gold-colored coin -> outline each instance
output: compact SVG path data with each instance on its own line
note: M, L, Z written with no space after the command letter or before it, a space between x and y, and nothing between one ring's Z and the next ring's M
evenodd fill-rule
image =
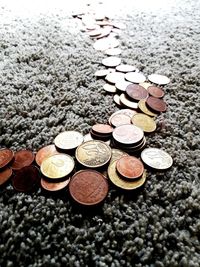
M138 106L141 111L147 115L154 117L157 116L157 115L158 114L154 113L147 108L146 103L146 101L147 100L143 99L139 101Z
M152 84L147 82L143 82L143 83L138 84L147 90L148 88L148 87L152 86Z
M112 154L111 157L110 164L114 161L119 159L124 156L125 156L129 155L123 151L119 149L113 149L111 150Z
M45 177L54 179L58 179L63 178L67 176L73 171L75 164L75 163L72 157L66 154L58 154L49 157L42 161L41 167L40 168L41 172Z
M135 114L132 118L132 120L131 120L134 125L140 128L145 132L149 133L155 131L156 129L156 123L152 118L145 114L139 113Z
M80 133L76 131L65 131L56 136L54 142L57 148L64 150L69 150L74 149L80 145L83 141L83 135Z
M80 145L76 150L76 151L75 155L78 162L87 167L92 168L97 168L103 166L108 163L111 157L111 149L105 142L97 140L90 140L92 141L88 141Z
M140 187L145 183L146 179L146 171L144 171L142 177L139 179L135 179L134 181L124 180L118 175L116 168L116 164L118 160L115 160L109 165L108 170L108 176L112 183L116 186L122 189L129 190L131 190L136 189Z

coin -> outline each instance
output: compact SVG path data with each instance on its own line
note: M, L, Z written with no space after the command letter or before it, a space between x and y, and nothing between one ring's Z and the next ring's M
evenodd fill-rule
M122 93L119 98L121 103L126 107L134 109L137 109L138 107L138 103L135 102L128 99L125 94Z
M54 142L57 148L64 150L70 150L74 149L80 145L83 141L83 135L80 133L76 131L65 131L56 136L56 139L55 137Z
M55 145L49 145L47 146L46 146L42 148L38 151L36 155L35 160L38 166L40 166L43 160L48 157L52 155L59 154L59 153L56 149Z
M56 154L58 155L53 155L43 160L41 165L40 168L42 174L46 177L52 179L58 179L63 178L67 176L73 171L75 164L75 163L72 157L66 154Z
M110 48L114 48L119 46L119 42L118 40L114 38L106 37L107 38L98 39L93 45L94 49L99 50L97 51L102 51L106 50Z
M140 187L145 183L146 179L146 171L144 171L142 177L139 179L131 180L127 180L121 179L117 172L116 168L116 164L118 160L116 160L111 163L108 168L108 176L112 183L116 186L122 189L127 190L131 190L136 189Z
M90 130L91 138L92 136L93 140L101 140L105 142L109 140L110 140L111 136L110 134L98 134L96 133L92 130Z
M96 124L92 126L93 133L94 132L97 134L107 135L111 135L113 131L113 129L110 125L106 124Z
M116 127L113 131L113 137L115 141L124 145L131 145L139 143L143 138L144 136L144 132L139 127L129 124L131 125L123 125Z
M118 82L119 81L124 80L124 74L119 72L111 72L113 73L108 73L106 77L105 76L105 80L109 82L114 84Z
M104 77L111 72L107 69L102 69L97 71L96 71L94 75L97 77Z
M101 29L101 35L97 36L97 39L101 38L106 37L111 33L112 27L113 26L108 26L108 25L104 27Z
M146 99L148 97L148 93L146 89L145 90L142 86L135 84L130 84L132 85L128 85L126 89L126 93L131 99L135 100L139 101L137 100Z
M58 191L64 189L69 184L70 180L71 179L64 180L66 181L58 182L50 182L46 180L43 178L41 178L41 187L46 190L49 191Z
M148 76L148 80L156 84L160 85L164 85L169 83L170 81L170 80L167 76L156 74L152 74Z
M162 98L164 96L164 92L161 88L153 86L149 86L147 90L150 95L157 98Z
M21 192L27 192L32 191L34 187L38 184L38 182L40 179L39 171L35 166L31 165L32 166L27 166L23 167L19 170L16 173L12 179L12 184L15 190Z
M115 93L117 91L115 86L107 83L105 85L104 83L103 89L108 92L111 93Z
M96 139L92 137L91 134L92 133L89 133L85 135L84 138L84 142L91 141L91 140L95 140ZM108 145L110 145L110 137L109 135L109 140L104 140L104 142ZM101 139L99 138L97 138L100 139L101 141L102 137Z
M112 151L112 157L111 155L110 163L111 163L116 160L117 160L124 156L128 156L128 154L123 151L124 150L116 149L112 148L111 153Z
M155 131L156 129L156 123L152 118L145 114L139 113L133 116L131 120L134 125L139 127L140 128L145 132L149 133Z
M146 78L142 73L136 72L129 72L125 74L125 79L131 82L136 83L141 83L145 82Z
M0 150L0 169L5 167L6 166L13 160L14 156L14 154L12 150L5 148L1 149Z
M74 174L69 184L69 190L70 194L74 200L80 204L85 205L95 205L103 201L106 197L108 193L108 183L104 176L100 173L94 170L82 170Z
M106 50L105 49L105 54L107 54L109 56L116 56L121 54L122 50L119 48L110 48Z
M135 71L136 67L131 65L125 64L121 64L117 66L116 69L117 71L124 72L124 73L131 72Z
M133 115L138 113L134 110L128 109L122 109L120 110L119 110L113 113L109 118L109 124L111 124L112 117L116 115L117 114L124 114L130 117L131 119Z
M106 66L107 67L115 67L121 63L121 58L113 56L112 56L105 58L102 60L102 64Z
M151 96L147 98L146 101L147 106L153 110L153 111L158 112L165 112L167 108L167 106L165 102L161 99L159 99Z
M144 137L140 142L135 145L125 146L121 144L118 143L117 146L118 148L123 149L123 151L128 153L131 154L137 152L141 150L145 147L146 143L146 138Z
M144 171L144 167L142 162L137 158L132 156L126 156L122 157L117 161L116 166L117 172L122 176L128 179L135 179L141 177Z
M0 186L9 180L9 179L12 175L12 169L8 167L0 171Z
M97 140L91 140L93 141L88 141L80 145L76 150L76 151L75 155L78 162L84 166L91 168L97 168L106 165L109 161L111 157L111 148L104 142Z
M120 98L118 94L115 94L113 100L114 98L114 102L119 106L121 106Z
M18 170L26 166L30 166L33 162L35 157L32 151L26 150L22 150L15 152L14 156L14 160L11 166L12 169L14 170Z
M91 37L95 37L101 35L102 31L100 28L99 29L95 29L88 32L89 36Z
M144 163L150 167L159 170L163 170L167 169L171 167L173 163L172 157L166 152L160 149L156 148L147 148L143 150L141 154L141 158Z
M144 99L143 99L139 101L138 104L139 109L144 113L150 116L154 116L152 117L158 116L156 115L158 114L154 113L147 108L146 104L146 100Z
M144 83L139 83L140 87L141 86L147 90L149 86L152 86L152 84L147 82L142 82Z
M117 114L116 114L112 117L111 122L112 126L116 127L122 125L127 124L131 124L131 120L129 116L124 114L119 114L121 113Z
M129 82L128 82L123 79L118 81L117 81L115 85L115 87L119 90L123 92L125 92L128 85L133 84Z

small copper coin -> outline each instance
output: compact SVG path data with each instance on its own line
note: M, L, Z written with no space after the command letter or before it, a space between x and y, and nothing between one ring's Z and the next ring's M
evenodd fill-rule
M74 174L69 184L69 191L73 199L80 204L85 205L92 206L90 205L95 205L103 201L106 197L108 193L108 183L104 176L100 173L94 170L82 170Z
M142 99L146 99L148 97L148 93L146 89L145 90L142 86L134 84L130 84L132 85L128 85L126 89L126 93L131 99L136 100L138 101Z
M16 152L15 151L14 157L14 161L11 166L12 169L15 170L19 170L24 167L26 166L30 166L33 162L35 157L32 151L26 150L21 150Z
M137 109L138 107L138 103L130 100L126 97L126 95L122 93L119 98L121 103L126 107L133 109Z
M48 191L58 191L64 189L69 184L70 180L71 179L64 180L66 181L58 182L50 182L42 178L41 179L41 184L42 188Z
M119 48L109 48L111 49L107 49L105 52L105 54L107 54L109 56L116 56L121 54L122 50Z
M107 76L105 78L105 80L109 82L114 84L118 82L119 81L123 81L124 79L124 74L119 72L114 72L107 74Z
M131 72L135 71L136 67L131 65L125 64L121 64L117 66L116 69L117 71L124 72L124 73Z
M138 104L139 109L144 113L148 115L153 117L158 116L156 115L158 114L154 113L147 108L146 103L146 101L147 100L143 99L139 101Z
M113 129L110 125L106 124L96 124L92 126L92 131L97 134L107 135L111 135L113 131Z
M167 108L167 106L165 102L161 99L159 99L151 96L147 98L146 101L147 106L150 107L153 111L158 112L165 112Z
M107 92L112 93L116 93L117 90L115 86L107 83L103 85L103 89Z
M139 113L137 114L136 114L132 117L131 122L132 120L133 125L135 125L139 127L145 132L150 133L155 131L156 129L156 122L149 116L145 114Z
M151 81L153 83L160 85L164 85L169 83L170 81L170 80L167 76L156 74L152 74L148 76L149 81Z
M9 179L12 175L12 169L8 167L9 168L4 169L0 171L0 185L1 185L8 181Z
M46 146L40 149L37 153L35 157L35 160L38 166L40 166L43 160L52 155L59 154L59 153L56 149L55 145L50 145Z
M164 92L161 88L153 86L149 86L147 90L150 95L157 98L162 98L164 96Z
M17 171L15 175L12 180L12 184L15 189L16 190L20 192L28 192L32 190L38 182L40 179L39 170L34 166L26 166Z
M136 114L137 114L137 112L133 110L129 109L122 109L120 110L119 110L113 113L109 118L109 124L111 124L112 117L116 115L117 114L124 114L130 117L131 119L133 115Z
M83 136L80 132L76 131L65 131L56 136L56 139L55 137L54 142L57 148L64 150L70 150L74 149L80 145L83 141Z
M4 148L5 149L1 149L0 152L0 169L5 167L6 166L13 160L14 156L14 154L12 150Z
M121 58L113 56L111 56L109 57L105 58L102 60L102 64L107 67L114 67L118 66L121 62Z
M125 74L125 79L131 82L136 83L141 83L145 82L146 78L142 73L136 72L129 72Z
M117 127L121 125L127 124L131 124L131 120L129 116L124 114L119 114L121 113L117 114L116 114L112 117L111 122L112 126Z
M136 179L142 176L143 172L144 172L144 168L143 164L140 160L135 157L131 156L125 156L121 158L117 161L116 167L119 174L124 177L128 179Z
M91 128L90 132L91 136L93 139L94 140L98 140L107 141L111 139L111 134L99 134L95 133Z

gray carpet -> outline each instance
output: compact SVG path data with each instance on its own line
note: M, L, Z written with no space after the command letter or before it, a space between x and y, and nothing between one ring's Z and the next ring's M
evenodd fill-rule
M149 170L147 182L141 190L127 194L118 190L111 185L109 194L102 206L91 210L81 209L74 206L67 192L57 195L45 195L40 189L32 194L16 193L10 184L0 188L0 266L76 266L116 267L129 266L149 266L162 267L167 266L200 267L200 217L199 140L200 118L199 120L200 32L199 1L194 0L188 1L173 1L173 7L155 11L131 9L114 18L117 22L120 18L127 26L120 36L123 62L136 65L146 75L156 72L169 76L171 83L165 87L168 111L159 117L159 130L146 138L148 146L164 148L174 158L174 166L168 171L160 174ZM26 19L15 18L8 21L4 20L0 23L0 146L14 149L27 148L34 150L51 143L57 134L64 130L75 129L85 134L95 122L107 122L108 116L117 109L112 96L102 90L103 81L95 79L94 72L101 67L102 53L94 50L87 34L80 31L78 20L60 13L56 15L49 15ZM0 16L5 18L9 11L5 8L0 8Z

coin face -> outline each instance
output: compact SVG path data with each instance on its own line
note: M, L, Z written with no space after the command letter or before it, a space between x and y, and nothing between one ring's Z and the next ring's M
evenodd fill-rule
M111 72L107 69L102 69L95 72L95 74L96 77L104 77Z
M156 74L152 74L148 76L148 80L156 84L160 85L164 85L169 83L170 81L170 80L167 76Z
M12 150L4 148L5 149L1 149L0 152L0 169L5 167L6 166L13 160L14 156L14 154Z
M8 167L0 171L0 186L8 181L9 179L12 175L12 169Z
M157 114L152 112L152 111L149 110L146 105L146 101L147 100L143 99L139 101L138 106L141 111L146 114L153 117L157 116Z
M147 90L150 95L157 98L162 98L164 96L164 92L161 88L154 86L149 86Z
M133 110L129 109L122 109L120 110L119 110L113 113L109 118L109 124L111 124L112 117L116 115L117 114L124 114L130 117L131 119L133 115L136 114L137 114L137 112Z
M119 90L123 92L125 92L128 85L133 84L129 82L128 82L123 79L121 80L120 80L115 83L115 87Z
M130 145L135 144L139 142L143 139L144 135L144 134L143 130L138 127L134 125L123 125L116 127L113 131L113 137L116 141L125 145Z
M146 78L142 73L136 72L129 72L125 74L125 79L133 83L141 83L145 82Z
M112 154L110 162L111 163L114 161L119 159L124 156L128 156L128 154L122 150L118 149L114 149L114 148L111 150Z
M115 67L121 63L121 58L113 56L109 56L111 57L104 58L102 61L102 64L107 67Z
M49 145L47 146L46 146L40 149L37 153L35 157L35 160L38 166L40 166L43 160L48 157L52 155L59 154L59 153L56 149L55 145Z
M43 160L40 169L42 174L46 177L52 179L58 179L63 178L69 175L73 170L74 169L75 163L72 157L66 154L56 154L58 155L53 155Z
M54 140L55 145L60 149L65 150L70 150L74 149L80 145L83 141L83 135L80 133L76 131L65 131L56 136L56 138Z
M12 184L16 191L23 192L27 192L32 191L36 184L38 184L38 183L40 179L39 170L34 166L26 166L17 171L12 179Z
M137 126L143 130L143 131L148 133L153 132L156 130L156 123L152 118L145 114L138 113L133 116L131 120L133 124Z
M46 190L49 191L58 191L63 189L63 188L67 187L68 183L69 185L70 179L68 179L64 181L60 182L50 182L46 180L43 178L41 178L41 187Z
M120 114L116 114L112 117L111 122L111 124L115 127L126 124L131 124L131 120L129 116L125 114L122 114L118 113Z
M76 149L76 153L75 153L77 161L84 166L91 168L97 168L103 166L108 163L111 157L111 148L104 142L97 140L91 140L93 141L88 141L82 144Z
M108 193L108 183L104 176L100 173L94 170L82 170L74 174L69 184L69 190L70 194L74 200L80 204L85 205L95 205L103 201L106 197Z
M108 168L108 176L112 183L116 186L122 189L127 190L131 190L136 189L140 187L145 183L146 179L146 171L144 171L142 177L140 179L130 180L121 179L118 173L117 174L116 165L118 160L116 160L111 163Z
M142 162L138 159L136 157L130 156L124 156L117 161L116 168L119 174L124 177L128 179L135 179L141 177L144 171L144 167Z
M101 34L97 36L97 39L101 38L106 37L111 33L112 27L108 25L106 27L105 25L102 29L101 27Z
M26 166L30 166L33 162L35 158L35 157L32 151L26 150L21 150L16 152L15 152L14 156L14 160L11 166L12 169L14 170L18 170Z
M150 167L159 170L163 170L167 169L171 167L173 163L172 157L166 152L160 149L156 148L147 148L143 150L141 154L141 158L144 163Z
M94 132L97 134L107 135L111 135L113 131L113 129L110 125L106 124L96 124L92 126L93 133Z
M132 85L128 85L126 89L126 94L132 99L137 101L142 99L146 99L148 97L148 93L147 90L142 87L142 86L134 84L130 84Z
M124 72L124 73L131 72L135 71L136 67L131 65L125 64L121 64L117 66L116 69L117 71Z
M165 102L161 99L159 99L151 96L147 98L146 101L147 106L150 107L153 111L158 112L165 112L167 108L167 106Z
M111 49L107 49L105 52L105 54L107 54L109 56L116 56L121 54L122 50L119 48L109 48Z
M111 48L115 48L119 46L119 42L116 38L110 37L105 37L107 38L98 39L93 45L94 49L99 51L103 51L108 49Z
M110 93L116 93L116 91L117 91L115 86L107 83L103 85L103 89L106 91Z
M107 81L111 83L115 84L119 81L123 81L124 79L124 74L119 72L114 72L107 74L107 76L105 77L106 81Z
M140 87L141 86L147 90L149 86L152 86L152 84L147 82L142 82L144 83L139 83Z
M122 93L119 98L121 103L126 107L134 109L137 109L138 107L138 103L130 100L126 97L126 95Z

